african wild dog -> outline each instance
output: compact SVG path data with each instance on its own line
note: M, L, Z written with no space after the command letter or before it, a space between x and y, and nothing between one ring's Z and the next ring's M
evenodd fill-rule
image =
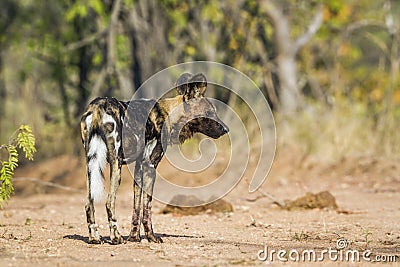
M110 188L106 204L110 233L111 244L120 244L124 241L117 228L115 209L115 198L121 179L121 166L136 162L134 174L134 209L132 219L132 227L128 240L133 241L140 241L140 213L141 199L143 194L143 208L142 221L146 237L149 242L162 242L162 239L153 233L151 218L151 205L153 188L156 176L156 169L164 154L163 148L168 144L181 143L192 137L194 133L199 132L216 139L228 132L228 128L217 116L215 108L207 98L203 97L207 86L206 77L202 74L192 75L184 72L177 80L176 87L178 93L176 97L162 99L158 101L141 99L128 102L123 102L113 98L97 98L90 103L81 119L81 135L87 158L88 201L85 207L89 232L89 243L102 243L95 221L94 210L94 203L102 199L104 192L104 178L103 171L108 161L110 165Z

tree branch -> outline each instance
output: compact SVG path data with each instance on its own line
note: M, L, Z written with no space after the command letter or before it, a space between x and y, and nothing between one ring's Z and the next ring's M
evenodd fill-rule
M115 42L116 28L121 7L121 0L116 0L112 9L110 22L107 40L107 72L110 74L114 72L115 62Z
M295 41L295 46L296 52L308 42L317 32L321 26L323 22L323 7L324 6L320 5L317 10L317 12L314 17L311 24L310 24L306 33L305 33L301 36Z
M274 4L270 1L264 1L262 5L264 10L265 10L268 16L272 19L274 24L278 22L283 16L282 12L277 8L275 4Z
M273 106L278 109L280 108L280 104L279 99L277 95L276 90L272 77L272 72L271 68L272 64L268 63L266 63L264 69L264 82L267 94L272 103Z
M296 51L293 48L293 41L290 36L290 30L289 23L288 19L276 5L271 1L264 1L262 5L263 9L271 20L274 27L274 33L275 37L274 37L276 44L277 50L279 54L291 55L295 55Z
M70 51L78 49L87 45L105 36L107 33L109 29L108 26L107 28L93 34L84 38L81 40L74 43L68 44L62 49L62 52L70 52Z
M261 189L256 190L261 193L261 194L269 199L275 204L282 208L286 206L285 203L280 201L276 198L270 194L266 192Z
M91 43L103 37L108 33L109 36L111 30L112 32L112 28L115 27L120 11L121 6L121 2L120 0L116 0L116 1L113 7L111 16L110 25L105 29L101 30L74 43L68 44L62 49L62 52L67 52L78 49Z
M98 96L102 85L106 76L107 71L105 65L101 70L99 74L91 92L91 96L86 100L88 101L94 97L92 96ZM88 104L87 102L86 104Z
M386 28L386 25L380 21L376 20L369 20L365 19L356 22L348 26L344 31L344 36L347 36L352 33L352 32L365 27L373 27Z
M52 57L48 56L43 53L39 51L32 51L32 56L37 59L45 63L47 63L53 65L57 63Z
M25 181L33 182L41 184L46 186L53 187L68 191L75 192L83 192L83 190L78 189L66 186L61 185L56 183L44 181L40 179L36 178L26 177L18 177L13 179L14 182Z
M110 23L108 27L108 31L106 47L106 63L102 68L92 89L91 96L95 95L99 95L100 90L103 83L107 75L112 75L115 70L115 60L116 62L115 55L115 34L119 16L121 8L121 0L116 0L112 8L111 14ZM88 100L92 98L93 97L89 97Z
M133 29L138 32L148 32L150 28L150 26L148 22L144 19L140 19L141 17L138 13L136 9L137 8L132 8L129 12L128 10L128 14L130 14L127 20L129 27Z

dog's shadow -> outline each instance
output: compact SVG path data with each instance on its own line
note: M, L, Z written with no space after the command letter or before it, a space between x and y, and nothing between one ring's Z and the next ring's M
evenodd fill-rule
M82 236L82 235L75 234L73 235L67 235L63 236L63 239L67 239L74 240L82 241L86 243L89 243L89 238L87 237Z
M62 237L65 239L76 240L84 242L88 244L91 244L89 243L89 239L87 236L77 235L79 234L75 234L73 235L66 235ZM159 236L159 237L166 238L202 238L203 236L182 235L170 234L155 234ZM101 238L102 242L107 243L111 245L112 244L109 236L107 236ZM127 241L128 236L123 236L124 239L126 243L135 243ZM141 236L141 239L145 239L145 235Z

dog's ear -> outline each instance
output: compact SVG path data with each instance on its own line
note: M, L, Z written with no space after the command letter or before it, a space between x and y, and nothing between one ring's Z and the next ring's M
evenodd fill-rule
M191 74L186 72L186 73L181 74L181 75L177 80L175 84L178 94L183 95L186 93L188 85L188 81L194 76Z
M179 94L184 96L184 101L188 102L187 101L194 98L199 98L204 96L207 86L207 82L206 78L204 74L200 73L193 75L189 73L183 73L178 79L176 83L176 87Z
M207 88L207 80L204 74L200 73L198 73L191 78L189 82L189 89L188 96L189 94L189 99L194 98L204 97L205 92Z

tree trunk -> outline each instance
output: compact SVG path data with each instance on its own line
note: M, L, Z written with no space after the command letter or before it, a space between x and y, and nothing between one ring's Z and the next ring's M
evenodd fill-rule
M6 93L6 88L5 84L3 66L3 61L2 54L0 51L0 137L1 139L3 130L1 126L4 125L3 120L6 116L5 115L5 111Z
M279 77L280 85L280 110L284 115L288 115L296 111L301 107L302 99L301 94L297 85L297 71L295 57L290 54L280 53L277 59L277 72Z
M282 115L291 115L303 106L302 95L297 84L297 75L296 56L300 48L306 44L315 34L320 27L323 21L323 13L322 6L319 7L315 15L306 32L296 39L292 40L290 32L290 25L288 17L283 13L283 7L279 6L279 2L273 1L265 1L262 6L267 15L271 20L274 30L274 39L277 55L276 59L277 69L277 73L279 80L279 89L280 105L279 110Z

